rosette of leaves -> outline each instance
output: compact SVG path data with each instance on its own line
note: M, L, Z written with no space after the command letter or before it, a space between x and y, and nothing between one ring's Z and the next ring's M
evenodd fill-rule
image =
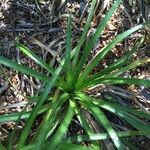
M91 87L101 84L124 84L131 85L133 84L139 86L150 87L150 80L146 80L134 78L123 78L121 75L127 71L145 63L150 62L150 58L146 58L133 61L132 56L141 44L143 39L138 42L132 49L121 58L106 68L93 74L90 73L110 51L117 44L122 41L128 36L140 29L144 28L148 23L141 24L118 35L109 43L87 63L87 59L98 38L100 37L102 32L113 14L120 4L122 0L116 0L112 6L98 26L95 32L89 40L85 42L92 20L95 10L96 0L92 0L89 14L81 36L75 48L72 48L71 43L71 16L69 17L68 22L66 36L66 48L64 56L58 67L51 66L47 64L25 46L17 42L17 47L25 54L46 70L47 70L47 75L41 73L33 69L17 63L1 56L0 57L0 64L14 69L24 74L29 75L44 82L44 88L36 96L30 97L29 103L34 100L36 104L31 112L26 112L26 109L20 113L14 113L7 115L0 116L0 122L14 121L18 122L23 118L26 122L15 146L12 139L9 141L8 145L0 145L2 149L12 149L13 146L20 150L34 149L38 150L47 149L53 150L58 149L63 149L67 150L74 149L103 149L101 142L106 140L111 142L113 147L122 150L128 148L134 148L129 142L125 140L125 137L130 137L138 135L144 135L148 137L150 134L150 126L142 119L149 121L150 119L150 115L132 108L126 108L117 103L114 103L99 99L94 98L86 94L86 90ZM132 126L132 130L120 130L113 127L106 114L106 111L113 114ZM67 136L69 126L74 117L77 119L81 127L84 131L83 134L77 134L73 137ZM89 113L92 118L101 126L103 127L103 132L96 132L91 126L86 118L85 111ZM35 134L33 136L31 140L28 139L32 127L39 114L42 119ZM15 130L11 133L11 137L15 136Z

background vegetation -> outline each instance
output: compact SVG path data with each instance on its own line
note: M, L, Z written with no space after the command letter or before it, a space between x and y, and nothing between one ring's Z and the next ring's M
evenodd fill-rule
M27 10L35 6L39 13L32 12L30 18L33 22L26 22L29 20L21 20L20 25L23 24L25 28L15 28L15 32L23 32L26 38L25 31L34 32L35 34L27 40L18 34L16 37L14 45L16 51L17 57L13 57L5 52L0 56L1 72L2 77L5 81L1 91L2 95L6 95L8 89L17 94L15 96L20 102L11 103L5 106L2 105L0 109L2 113L0 120L2 127L6 124L7 134L1 141L0 149L35 149L39 150L46 149L104 149L140 149L140 142L144 143L141 148L146 149L145 143L149 140L150 130L149 122L150 118L149 109L148 96L144 98L146 104L141 104L138 100L137 92L141 89L148 93L150 85L150 81L148 78L149 73L144 78L140 76L148 71L147 65L150 61L149 55L137 52L142 48L143 52L145 47L147 48L149 41L149 29L150 23L146 17L138 18L144 20L137 20L137 24L133 23L132 19L126 11L124 1L118 0L112 2L92 0L93 1L79 3L77 2L61 1L61 3L54 1L35 1L25 2L23 6L27 6ZM124 31L117 27L118 23L117 21L118 13L123 11L127 14L130 25L130 29L125 27ZM47 31L41 37L47 40L44 44L35 38L36 31L40 33ZM41 24L39 18L43 18L50 21ZM20 82L17 87L14 83L17 75ZM63 15L57 16L58 10L66 12ZM12 81L12 69L15 70L15 77ZM136 12L136 7L132 6L132 13ZM9 26L2 29L5 31L10 31ZM48 7L48 17L44 9ZM76 12L82 15L78 18ZM38 20L36 26L32 23ZM8 131L9 123L12 124ZM51 33L57 34L51 37ZM18 86L23 87L20 91ZM18 4L23 4L23 2L18 2ZM47 41L51 42L47 45ZM143 70L138 66L142 66ZM39 50L39 47L43 48Z

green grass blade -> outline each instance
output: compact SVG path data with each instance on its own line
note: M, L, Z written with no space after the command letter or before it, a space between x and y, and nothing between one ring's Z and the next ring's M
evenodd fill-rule
M89 135L93 133L92 129L89 127L89 123L86 121L86 117L84 117L83 113L79 111L78 107L75 111L76 111L77 117L80 123L84 129L87 135L88 134Z
M145 118L146 119L150 120L150 114L143 112L138 111L134 109L131 107L125 107L115 103L106 102L105 100L100 99L96 99L92 97L93 98L86 96L86 95L82 93L78 93L77 95L82 99L86 99L88 101L92 100L92 102L96 105L105 109L107 108L112 109L110 108L115 109L111 111L115 111L120 110L127 112L136 116Z
M137 50L144 41L145 38L143 37L139 40L141 41L138 41L135 45L131 50L132 51L127 52L127 54L126 54L121 58L119 59L111 65L109 66L105 69L104 69L100 72L96 73L92 76L90 80L97 79L95 78L100 78L102 76L109 74L113 71L117 69L121 69L119 68L123 66L121 65L124 65L130 61L131 57Z
M5 115L1 115L0 118L0 123L4 123L12 121L16 121L18 118L19 117L19 113L10 113L12 114ZM32 112L27 112L22 114L21 119L25 119L29 117L31 113Z
M17 64L17 63L12 61L9 59L5 58L1 56L0 57L0 64L1 64L10 68L14 68L13 69L25 74L32 76L38 79L42 80L46 82L49 80L49 76L48 78L47 76L36 71L30 68L23 65Z
M49 110L44 118L44 121L43 121L39 131L37 139L38 139L35 149L38 150L42 149L44 147L44 143L46 140L47 135L52 127L52 126L54 122L58 116L58 112L61 111L62 105L68 98L68 94L65 94L63 95L53 103L52 104L51 108L53 109Z
M18 150L34 150L35 144L29 144L27 145L26 145L23 147Z
M74 114L75 104L73 101L70 101L69 107L65 117L64 118L64 119L61 124L59 128L58 128L56 132L50 141L49 143L48 141L47 149L52 149L52 150L56 149L57 146L61 141L63 137L66 132L71 121Z
M71 150L69 149L74 150L96 150L90 147L87 147L80 145L73 144L69 143L60 143L62 144L58 145L58 150Z
M113 14L120 4L122 0L116 0L116 1L106 15L97 28L97 30L96 31L87 44L84 49L83 52L81 59L79 62L79 64L76 72L74 72L78 75L74 75L78 77L80 72L81 72L83 66L86 61L88 56L91 51L91 50L94 46L97 40L101 35L102 32L106 26L108 22L112 16Z
M8 144L9 142L8 147L9 150L13 149L14 138L17 131L17 127L23 114L26 112L26 108L27 108L29 104L32 104L30 103L36 101L34 100L32 101L28 101L26 105L20 113L19 111L19 115L15 123L15 125L12 132L9 134L9 139L8 142L9 140ZM30 96L30 98L31 98L31 97ZM37 100L37 99L36 98L36 100Z
M71 14L68 19L67 29L66 44L65 58L65 62L64 66L67 73L67 77L70 71L70 66L71 68L70 64L71 66L70 62L71 56L70 57L71 49L71 20L72 22L71 18Z
M97 99L91 98L90 98L81 93L78 93L78 97L79 96L81 100L84 99L85 99L86 103L89 103L91 101L96 105L97 105L102 108L107 110L122 118L130 124L137 129L141 131L144 131L145 133L143 133L144 135L150 135L150 126L149 126L144 122L139 119L135 116L132 116L134 115L128 113L124 108L123 110L121 106L120 108L118 104L118 107L112 107L114 106L106 103L108 102L98 100L100 101L95 100ZM150 115L146 114L148 115L139 116L141 117L145 117L145 118L149 117L150 120ZM148 133L146 134L146 131Z
M75 111L78 119L80 123L84 129L87 135L89 135L93 134L93 130L92 129L89 125L89 124L86 119L86 116L84 116L84 111L83 113L81 109L81 113L77 107L75 110ZM101 145L99 142L92 142L91 140L91 146L94 147L95 150L96 150L100 149Z
M32 59L38 64L40 65L48 71L48 72L53 73L54 71L53 67L48 65L49 64L47 64L42 60L38 57L40 56L35 55L31 50L22 44L18 43L16 44L18 45L16 45L19 50L20 50L25 54Z
M94 80L92 84L91 82L91 86L97 85L100 84L122 84L133 85L131 84L139 86L150 87L150 80L139 79L133 78L118 78L120 77L116 78L115 77L113 78L101 78L97 80Z
M134 47L133 47L131 51L127 52L127 54L123 56L123 57L119 59L114 63L109 66L101 71L96 73L93 75L86 78L82 81L79 79L79 81L76 87L78 90L84 87L84 84L91 82L91 81L102 77L103 76L110 74L112 71L120 69L121 67L127 63L129 63L129 62L131 58L132 54L136 53L135 52L138 48L143 42L144 41L144 37L142 37L138 43L136 43Z
M66 142L70 142L74 143L77 142L90 141L88 142L100 140L105 140L111 137L109 135L108 133L96 133L98 134L86 135L82 135L71 137L65 140ZM146 135L150 134L150 131L146 132L148 131L119 131L117 132L116 132L119 138L123 137L127 137L132 136L130 137L141 135Z
M138 117L140 117L150 120L150 114L142 112L136 110L131 107L132 108L128 107L124 107L118 104L105 102L104 103L103 99L101 105L99 102L99 106L103 108L107 108L107 107L111 108L115 108L116 110L120 110L119 109L123 111L127 112Z
M61 143L63 144L75 143L75 142L77 143L86 141L89 142L93 141L104 140L110 138L109 134L107 133L96 133L98 134L84 135L74 136L63 140L68 143ZM118 136L118 137L122 138L123 137L127 137L132 136L130 137L141 135L146 135L150 134L150 130L149 132L145 131L119 131L117 132L116 132ZM21 149L22 150L28 150L26 149L27 147L26 145L25 148ZM29 145L28 147L33 148L33 145ZM58 146L58 150L60 146L61 149L61 144ZM70 148L69 145L68 147Z
M127 122L137 129L141 130L142 131L150 131L150 127L146 126L148 125L146 124L142 121L140 120L135 116L129 113L128 113L129 112L133 113L134 115L135 113L135 112L130 110L130 111L128 109L128 111L127 113L126 109L121 109L123 108L118 105L118 107L115 106L117 105L110 104L106 102L102 101L102 102L96 100L96 98L94 101L94 98L91 98L91 99L86 96L82 94L78 94L78 96L87 100L87 101L92 100L94 104L99 106L100 107L105 109L113 113L127 121ZM144 113L142 113L138 112L140 113L135 115L137 115L140 117L145 117L145 118L150 120L150 116L148 113L147 115ZM141 116L138 115L140 115L141 113Z
M109 75L104 76L107 77L109 78L110 77L116 77L124 73L129 70L141 65L145 63L146 63L150 62L150 58L145 58L143 59L137 60L132 63L131 64L116 71Z
M105 56L116 44L120 42L128 36L133 33L142 28L144 25L142 24L143 25L139 25L135 27L132 27L134 28L128 30L121 34L120 34L114 39L104 48L103 49L100 53L96 54L94 57L89 63L86 67L81 76L82 79L86 78L92 69L94 69L94 67L98 64L100 60L102 60Z
M150 132L150 126L147 125L149 124L147 124L136 117L128 113L121 111L122 114L117 114L121 116L119 117L121 117L125 120L135 128L139 130L146 131L147 131L147 135L150 135L149 130Z
M37 103L35 107L34 107L30 116L27 122L25 127L24 128L19 140L18 147L20 150L21 146L22 148L28 135L30 131L30 129L33 123L38 111L46 100L48 96L49 95L52 88L56 81L56 80L60 73L63 67L61 64L60 65L56 70L52 76L51 81L50 79L46 86L43 93L42 92L41 98Z
M12 121L17 121L20 115L20 112L16 112L18 113L13 113L5 115L1 115L0 118L0 123L4 123ZM25 112L21 115L20 119L26 119L30 116L31 112ZM43 107L43 108L39 110L37 114L40 114L46 111L48 107L49 108L51 107L45 106L47 107Z
M149 136L150 134L149 133L150 129L150 125L149 127L147 124L136 117L126 112L121 110L122 109L117 109L109 107L103 106L103 108L104 108L120 117L127 121L127 122L137 129L143 131L147 131L148 133Z
M124 144L129 148L127 149L136 150L137 150L139 146L136 144L132 143L132 140L130 143L130 140L123 138L121 139Z
M96 106L90 102L86 100L85 100L83 104L82 102L83 106L85 103L85 107L89 110L90 110L90 111L95 118L100 122L98 123L101 123L108 133L113 141L115 146L116 146L117 149L123 150L124 148L124 146L119 139L115 131L112 127L110 123L102 111Z
M0 150L7 150L7 148L5 148L0 142Z
M90 27L91 23L95 10L95 8L97 0L92 0L92 1L88 17L86 23L84 27L83 32L79 40L78 44L73 51L75 51L75 54L73 60L73 65L76 66L78 59L79 54L81 46L82 46L85 40Z
M67 29L66 44L65 59L64 69L65 77L66 77L65 80L63 87L64 91L66 90L67 92L69 88L70 89L71 89L71 85L72 87L73 89L73 86L71 84L72 80L72 71L71 56L71 50L72 52L71 43L71 32L72 26L71 22L72 24L71 14L68 19ZM63 84L62 80L61 83L62 84Z

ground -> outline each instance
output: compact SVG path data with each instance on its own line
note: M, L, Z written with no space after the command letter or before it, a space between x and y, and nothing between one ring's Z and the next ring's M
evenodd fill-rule
M65 37L67 17L69 12L72 12L73 16L73 29L72 42L73 47L77 43L82 31L87 18L90 1L84 0L53 1L23 0L1 0L0 5L0 55L4 56L10 59L42 71L35 63L20 52L15 45L15 41L18 40L33 50L36 54L47 62L54 65L58 63L62 56L65 44ZM27 102L25 96L28 95L33 96L41 85L41 82L25 75L19 73L13 70L0 66L0 115L7 114L12 112L21 111ZM101 37L96 43L89 59L110 41L118 34L138 24L150 19L150 2L145 0L124 0L122 4L115 13ZM141 87L130 86L126 87L105 86L105 87L90 89L86 92L96 97L106 98L110 94L116 97L117 101L122 105L126 106L130 105L134 105L138 107L143 111L148 112L150 111L150 89ZM115 61L115 59L119 58L128 51L139 38L144 35L146 36L144 43L140 48L134 57L137 58L150 57L150 29L143 29L132 35L127 39L115 47L112 51L93 71L93 73L100 70ZM106 0L97 4L97 10L88 35L90 37L95 31L98 24L112 4L112 0ZM150 79L150 64L146 64L128 72L123 76L129 76L141 78ZM1 135L0 140L5 140L9 133L13 129L14 121L6 124L1 124L0 135ZM24 125L24 121L20 123L20 129ZM138 139L141 143L143 140L143 136ZM148 141L146 138L144 142ZM28 109L32 109L30 106Z

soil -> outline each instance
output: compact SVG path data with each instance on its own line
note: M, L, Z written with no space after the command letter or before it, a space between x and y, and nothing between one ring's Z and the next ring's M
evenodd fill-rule
M90 1L84 0L73 0L75 1L67 0L63 3L57 0L53 3L52 1L20 0L0 0L0 55L30 67L44 72L40 67L35 64L36 63L24 55L16 48L16 41L18 40L29 48L41 58L52 65L56 65L62 57L64 50L67 18L70 11L73 15L73 31L72 42L73 47L77 43L82 32L87 18ZM0 65L0 115L21 111L27 102L26 96L33 96L42 84L39 80L35 80L28 76L21 74L15 71ZM97 42L90 55L89 60L102 48L118 34L150 19L150 2L145 0L124 0L123 2L112 17L101 37ZM150 89L141 87L129 86L107 86L103 87L98 87L93 89L89 89L88 94L95 97L105 98L110 94L117 97L117 102L124 106L135 105L144 111L149 112L150 110ZM132 35L114 48L112 50L106 57L93 71L93 73L97 72L111 64L117 59L127 52L139 38L144 35L146 36L145 40L134 57L135 59L137 58L150 57L150 29L146 28L139 31ZM94 17L87 39L93 34L97 26L109 9L112 4L112 0L105 7L101 1L97 6L97 10ZM136 77L150 80L150 64L147 63L123 75L125 76ZM9 134L9 132L13 130L14 122L0 125L0 140L4 142ZM138 137L136 142L133 138L134 143L138 142L142 144L139 149L148 149L150 145L147 138ZM117 95L115 91L123 92L126 96L124 97ZM21 129L25 122L21 122L17 128ZM76 132L73 130L78 130L78 127L72 128L71 133ZM32 110L32 107L27 108ZM144 146L145 142L148 145ZM81 130L77 132L83 132Z

